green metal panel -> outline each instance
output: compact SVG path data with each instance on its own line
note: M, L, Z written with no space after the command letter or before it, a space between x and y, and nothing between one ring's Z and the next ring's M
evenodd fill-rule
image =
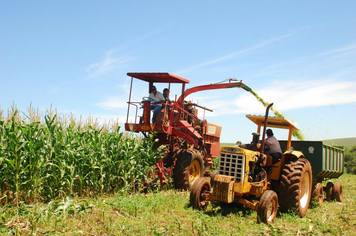
M336 178L342 175L344 171L344 151L341 149L323 144L323 141L292 141L291 145L294 150L301 151L311 164L313 173L313 177L320 180L332 178ZM286 151L287 141L279 141L281 146L282 150Z

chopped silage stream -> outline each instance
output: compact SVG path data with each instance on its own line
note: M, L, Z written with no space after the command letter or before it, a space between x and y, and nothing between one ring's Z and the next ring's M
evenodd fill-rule
M254 91L249 87L245 85L242 87L247 91L251 93L254 97L266 107L270 104L263 99ZM304 136L301 132L300 130L293 130L292 135L300 140L305 140ZM276 117L286 118L285 116L278 111L272 107L271 108L271 109L274 113Z

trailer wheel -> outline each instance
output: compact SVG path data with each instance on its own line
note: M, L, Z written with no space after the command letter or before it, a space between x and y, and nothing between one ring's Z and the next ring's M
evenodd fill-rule
M282 172L279 193L279 200L281 211L285 212L291 209L295 210L299 215L301 217L305 216L311 199L312 189L312 171L311 166L308 160L304 158L300 158L296 160L295 159L287 161L284 168Z
M263 193L263 194L260 200L259 205L257 210L258 220L259 224L261 222L268 224L272 224L277 214L278 206L278 198L277 194L273 191L272 190L268 190Z
M198 152L189 150L190 151L183 151L179 153L176 162L175 166L173 170L173 178L174 184L177 189L187 190L191 189L194 183L198 178L203 177L204 173L204 164L203 160L201 156Z
M208 200L207 202L207 197L211 190L211 186L209 181L205 178L203 177L199 177L195 182L192 188L190 195L190 205L195 209L201 210L205 210L207 206Z
M326 194L326 198L329 202L330 201L334 199L333 196L333 192L334 184L332 182L328 182L325 189Z
M319 204L321 206L323 205L323 201L324 197L323 193L324 193L322 184L321 183L317 183L314 188L313 195L315 197L316 197Z
M337 182L336 182L333 187L333 197L336 201L341 202L343 201L343 196L342 187L341 183Z
M214 185L214 180L215 176L220 172L218 170L214 170L216 171L212 172L211 176L210 183L213 188Z

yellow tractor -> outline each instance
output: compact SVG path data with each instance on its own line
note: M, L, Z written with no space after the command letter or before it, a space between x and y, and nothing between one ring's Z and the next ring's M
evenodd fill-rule
M276 117L268 117L269 108L274 104L271 104L267 107L265 116L247 115L247 118L257 124L257 133L253 133L253 139L251 143L245 144L237 143L237 145L230 147L222 147L220 154L219 166L217 171L213 172L210 182L207 178L200 177L193 185L190 195L190 205L195 209L205 210L209 201L215 201L225 203L230 203L237 202L257 211L258 222L272 223L277 215L278 207L282 212L293 208L302 218L306 213L310 202L312 191L312 169L310 164L302 152L293 150L291 146L292 131L297 129L296 125L287 119ZM266 127L280 128L289 130L287 146L286 150L279 161L275 163L272 162L272 157L264 153L268 147L265 143L265 139ZM259 139L262 126L263 127L262 140Z

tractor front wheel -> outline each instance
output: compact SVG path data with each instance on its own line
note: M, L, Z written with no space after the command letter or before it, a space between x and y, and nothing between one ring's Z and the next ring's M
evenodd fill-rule
M294 209L298 214L301 217L305 216L310 202L312 191L312 171L310 163L307 159L303 158L299 158L288 161L286 163L281 176L281 181L280 183L281 189L279 189L279 200L281 211L286 211L289 209Z
M276 193L275 192L271 190L266 190L261 197L257 211L258 218L258 222L262 222L268 224L272 224L277 214L278 206L278 197Z
M192 188L190 195L190 205L195 209L201 210L205 210L207 206L207 200L211 190L210 182L205 178L203 177L199 177L195 182Z
M183 151L179 153L177 157L175 166L173 170L173 179L176 189L188 190L191 189L194 183L198 178L203 177L204 173L204 164L202 156L196 151L190 150L186 150L188 151Z

